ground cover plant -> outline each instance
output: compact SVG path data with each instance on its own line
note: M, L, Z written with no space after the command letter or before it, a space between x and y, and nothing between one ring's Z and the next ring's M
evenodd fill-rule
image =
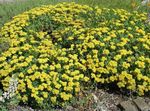
M43 5L51 4L55 4L63 2L73 2L81 4L85 4L91 6L99 6L101 8L116 8L114 9L118 8L123 9L130 11L133 11L138 9L136 8L140 5L141 1L142 0L10 0L14 2L3 2L5 3L0 2L0 26L1 28L4 24L5 23L12 19L12 17L23 12L33 8L36 7ZM142 6L137 10L140 12L145 12L147 9ZM4 1L6 0L2 0Z
M113 84L126 91L131 91L137 94L142 95L149 93L150 89L150 24L146 22L147 18L147 13L139 13L135 11L131 13L122 9L111 9L94 7L90 7L86 5L81 5L73 3L62 3L55 5L48 5L36 8L13 17L13 20L5 24L0 31L0 36L8 41L9 45L3 51L0 56L0 78L3 90L7 91L10 79L15 76L18 80L18 86L16 94L22 103L30 104L32 106L36 107L44 105L45 103L52 106L62 106L76 96L82 87L87 87L93 84Z

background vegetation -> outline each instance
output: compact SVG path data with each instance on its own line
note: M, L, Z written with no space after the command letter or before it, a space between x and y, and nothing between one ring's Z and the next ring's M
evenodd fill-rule
M141 1L142 0L15 0L15 2L4 3L0 2L0 27L2 27L4 23L8 21L14 16L18 14L33 8L41 5L54 4L62 2L74 2L82 4L86 4L92 6L96 6L110 8L120 8L125 9L129 11L134 11ZM145 9L143 7L138 10L139 11L145 11Z

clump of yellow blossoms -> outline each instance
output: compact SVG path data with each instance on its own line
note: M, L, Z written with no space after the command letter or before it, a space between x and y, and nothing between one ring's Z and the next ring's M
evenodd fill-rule
M9 49L3 52L0 56L0 79L4 90L7 90L9 85L9 81L12 75L18 75L18 87L17 92L24 103L39 104L47 102L53 105L62 105L63 102L68 101L79 92L81 83L86 82L94 82L103 84L108 83L115 83L121 88L128 90L134 91L141 95L150 91L150 24L145 23L146 17L146 13L140 14L136 12L130 13L121 9L100 9L97 7L93 8L85 5L81 5L73 3L60 3L62 4L44 6L36 8L14 17L13 20L5 24L0 31L0 37L9 38L10 45Z

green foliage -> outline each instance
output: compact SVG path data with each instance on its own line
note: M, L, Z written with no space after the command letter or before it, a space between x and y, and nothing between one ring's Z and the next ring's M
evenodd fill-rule
M9 47L9 40L5 38L0 38L0 53L2 53L2 52L7 50Z
M14 107L18 105L20 101L20 100L15 97L17 96L12 97L14 98L8 99L4 99L4 101L0 101L0 111L8 111L10 106L13 106ZM2 93L3 95L3 93L2 89L1 91L0 89L0 97L3 97Z

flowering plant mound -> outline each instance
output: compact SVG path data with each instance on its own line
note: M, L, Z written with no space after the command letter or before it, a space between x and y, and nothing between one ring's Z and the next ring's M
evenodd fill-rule
M44 6L36 8L14 17L13 20L5 24L0 31L1 36L10 40L9 48L0 55L0 79L4 90L7 90L9 86L9 80L14 75L18 75L18 87L16 92L24 103L36 104L49 103L52 105L63 105L64 102L69 100L80 91L81 83L89 82L94 83L99 83L103 84L108 83L114 83L125 90L130 90L136 92L140 95L144 95L144 93L150 91L150 24L146 24L146 13L141 14L137 12L130 13L121 9L100 9L97 7L93 8L85 5L81 5L73 3L60 3L62 4Z

